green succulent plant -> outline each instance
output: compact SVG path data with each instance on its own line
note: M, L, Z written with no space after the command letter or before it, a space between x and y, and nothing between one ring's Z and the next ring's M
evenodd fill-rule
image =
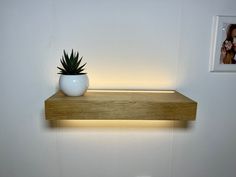
M62 57L60 60L61 63L63 68L59 67L56 67L61 71L57 74L70 75L80 75L87 74L83 72L84 70L84 68L87 63L86 63L82 65L81 66L81 62L83 57L79 58L79 52L74 52L72 48L72 51L70 55L70 56L63 50L64 55Z

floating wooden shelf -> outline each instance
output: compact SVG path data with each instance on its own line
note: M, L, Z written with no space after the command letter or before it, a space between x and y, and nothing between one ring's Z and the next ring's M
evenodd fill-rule
M91 91L86 92L85 96L77 97L71 97L65 96L62 92L58 92L54 95L49 98L45 101L45 112L47 120L195 120L196 116L197 103L181 94L176 91L107 91Z

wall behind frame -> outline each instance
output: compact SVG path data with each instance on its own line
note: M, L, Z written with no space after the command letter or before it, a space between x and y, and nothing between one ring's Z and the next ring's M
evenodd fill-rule
M0 6L0 20L1 24L0 33L0 77L1 83L0 92L0 177L76 177L138 177L142 176L159 177L234 177L236 160L235 119L235 73L208 73L209 54L211 39L211 28L213 15L236 15L236 2L232 0L203 0L198 1L188 0L146 0L111 1L105 0L98 1L92 0L83 1L27 0L19 1L13 0L9 1L3 0ZM43 101L57 90L58 77L56 67L62 54L62 49L71 50L71 48L78 49L86 62L89 75L91 88L162 89L176 89L199 102L197 120L185 126L179 126L177 122L172 122L167 126L162 122L155 128L99 127L51 127L44 119Z

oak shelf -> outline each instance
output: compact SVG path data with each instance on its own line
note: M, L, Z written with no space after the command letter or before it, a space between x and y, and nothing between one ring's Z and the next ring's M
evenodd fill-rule
M188 121L196 119L197 102L194 101L181 94L176 91L140 91L136 92L130 91L93 91L91 90L86 92L84 96L76 97L70 97L66 96L60 91L55 94L49 98L45 102L45 114L47 120L183 120Z

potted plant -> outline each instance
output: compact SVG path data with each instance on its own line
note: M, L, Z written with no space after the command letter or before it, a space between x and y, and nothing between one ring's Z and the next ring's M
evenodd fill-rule
M63 52L64 54L60 60L62 67L56 67L61 71L57 74L62 74L60 75L59 84L60 90L68 96L80 96L84 94L88 88L89 84L87 73L83 73L86 63L82 65L81 66L81 62L83 57L79 58L79 52L74 52L72 48L72 51L70 55L70 57L65 51L65 49Z

